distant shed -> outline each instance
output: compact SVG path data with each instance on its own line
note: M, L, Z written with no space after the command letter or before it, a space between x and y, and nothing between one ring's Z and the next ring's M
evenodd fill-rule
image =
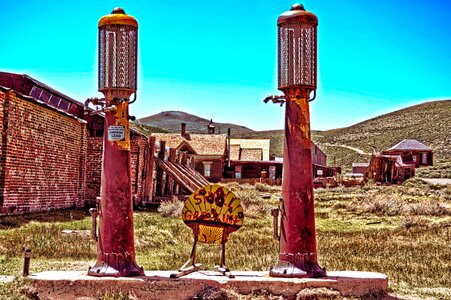
M415 165L403 162L401 155L372 155L369 165L365 172L365 179L371 179L377 182L386 183L393 183L398 184L414 176L415 170Z
M433 165L433 149L418 141L413 139L405 139L385 151L381 154L388 155L400 155L404 163L410 164L414 164L416 167Z

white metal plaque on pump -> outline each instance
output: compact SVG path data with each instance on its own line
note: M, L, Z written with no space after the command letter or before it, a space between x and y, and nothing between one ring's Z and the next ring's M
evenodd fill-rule
M108 129L108 141L121 141L125 139L125 130L124 126L109 126Z

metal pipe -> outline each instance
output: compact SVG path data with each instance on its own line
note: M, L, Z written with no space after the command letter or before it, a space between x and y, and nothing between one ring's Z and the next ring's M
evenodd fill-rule
M136 100L137 99L137 95L136 91L133 93L134 97L132 101L129 101L129 105L133 104Z
M97 217L99 214L98 209L96 208L90 208L89 211L91 215L92 220L91 233L91 237L93 240L97 242L98 238L97 231Z
M28 248L24 247L23 250L24 255L24 259L23 276L25 277L29 275L30 263L32 255L32 252L30 248Z
M278 241L280 236L279 235L279 220L278 222L279 214L279 209L273 209L272 211L271 209L271 214L273 217L273 228L274 232L273 233L273 238Z
M228 155L227 153L228 159L228 161L227 166L230 167L231 165L231 156L230 158L231 154L231 128L228 128L227 141L227 147Z

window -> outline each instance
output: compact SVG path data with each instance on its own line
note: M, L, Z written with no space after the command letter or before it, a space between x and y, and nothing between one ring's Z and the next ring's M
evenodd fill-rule
M70 106L71 103L68 101L47 91L43 90L39 87L33 86L30 92L30 96L34 97L36 99L40 100L60 109L67 111L69 110Z
M423 153L425 152L421 153L421 160L422 164L427 164L428 162L428 157L427 153Z
M271 179L275 179L276 175L276 166L272 165L270 166L269 167L269 178Z
M40 88L33 86L31 92L30 90L30 95L36 99L40 99L40 98L42 91Z
M210 177L211 175L211 168L212 162L202 162L204 167L204 177Z
M58 108L59 108L63 110L67 111L70 105L71 104L67 101L63 99L61 99L59 103Z
M242 173L242 166L235 166L235 178L237 179L241 179Z
M45 102L49 102L51 96L52 96L49 92L45 91L43 91L40 97L40 101L41 100Z
M51 96L49 102L52 105L56 107L58 107L59 103L61 99L62 98L52 95Z

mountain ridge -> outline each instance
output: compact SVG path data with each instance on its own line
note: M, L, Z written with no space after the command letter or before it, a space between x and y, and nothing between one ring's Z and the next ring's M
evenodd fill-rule
M240 125L228 123L222 123L214 122L211 118L210 120L181 111L164 111L160 113L139 119L138 118L137 123L160 128L168 132L180 132L181 128L181 123L186 123L186 131L192 133L207 133L210 122L213 121L216 133L227 133L228 128L231 128L232 132L254 132L253 130L247 127Z

